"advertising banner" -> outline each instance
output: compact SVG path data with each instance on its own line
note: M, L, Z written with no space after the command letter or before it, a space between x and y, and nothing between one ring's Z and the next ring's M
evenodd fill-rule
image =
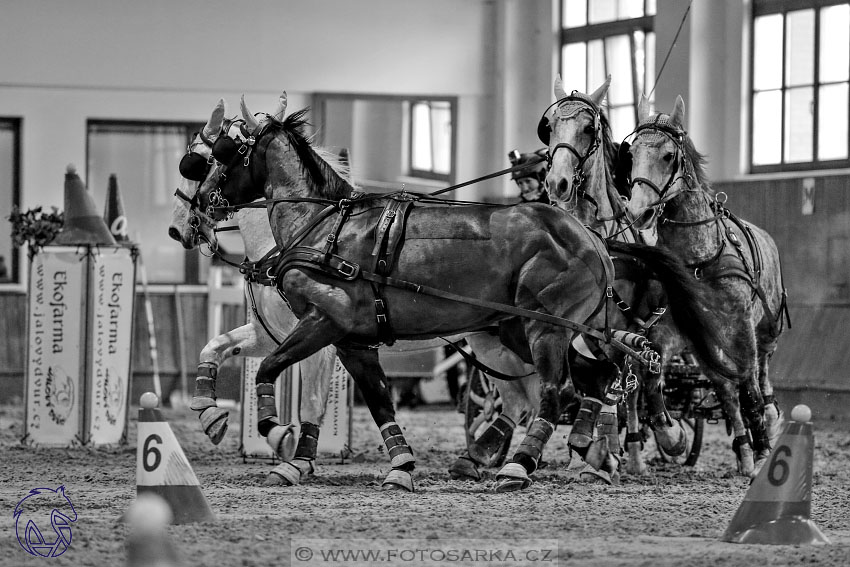
M52 446L69 446L82 442L80 435L83 417L85 362L84 358L87 314L87 257L85 248L69 247L44 247L32 260L30 266L28 305L28 341L26 367L25 443Z
M89 369L87 373L89 379L86 395L86 441L95 444L112 444L121 442L125 435L129 403L133 312L135 292L135 264L131 248L100 248L99 253L91 255L91 284L90 291L91 319L88 350Z

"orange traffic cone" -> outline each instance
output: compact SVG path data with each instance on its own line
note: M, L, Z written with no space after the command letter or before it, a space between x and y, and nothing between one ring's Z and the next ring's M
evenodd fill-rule
M169 537L166 526L171 523L173 516L170 506L164 499L154 494L141 494L133 503L128 510L125 517L129 527L129 531L126 541L127 558L126 567L177 567L181 564L175 544Z
M121 245L130 245L127 228L127 218L125 215L122 197L118 187L116 174L110 174L107 195L103 218L113 238Z
M142 394L138 425L137 468L137 495L153 493L161 497L169 504L174 515L173 523L181 524L216 520L215 516L200 488L200 484L172 430L157 407L159 402L158 398L152 391Z
M88 193L73 164L69 164L65 173L64 202L64 225L61 231L51 243L58 245L108 245L115 246L116 242L110 233L102 218L97 213L93 199Z
M721 540L735 543L793 545L804 544L829 544L829 540L810 519L813 455L814 444L811 420L811 411L806 405L797 405L791 413L792 420L786 426L767 462L754 480Z

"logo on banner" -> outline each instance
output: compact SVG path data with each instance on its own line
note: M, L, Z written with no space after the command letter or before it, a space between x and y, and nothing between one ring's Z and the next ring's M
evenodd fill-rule
M116 368L111 367L106 369L106 376L104 381L102 398L105 411L106 418L111 425L115 425L122 411L124 403L124 382L120 373Z
M72 503L66 494L64 485L56 489L42 488L32 489L16 506L14 512L16 536L21 547L31 555L42 557L56 557L61 555L70 547L72 536L71 524L77 520L77 514Z
M73 379L60 367L54 366L48 368L45 384L45 393L46 405L49 409L49 414L52 420L58 425L64 425L71 413L75 399L75 385Z

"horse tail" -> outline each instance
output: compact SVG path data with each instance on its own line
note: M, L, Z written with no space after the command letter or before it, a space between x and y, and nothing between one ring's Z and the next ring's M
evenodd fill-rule
M668 298L670 313L677 328L691 343L697 356L706 367L723 377L737 383L745 376L749 374L751 363L738 356L734 348L725 348L727 343L719 321L715 316L707 295L707 288L689 272L679 259L667 250L655 246L615 241L608 241L609 251L631 256L642 262L661 284Z

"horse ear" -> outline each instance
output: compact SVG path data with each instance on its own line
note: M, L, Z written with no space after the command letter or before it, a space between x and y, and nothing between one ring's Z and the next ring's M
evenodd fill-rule
M224 99L220 99L213 110L209 119L205 126L203 128L203 133L208 137L212 137L218 135L224 119L226 110L226 105Z
M670 122L684 129L685 117L685 110L683 98L679 95L677 95L676 101L674 106L674 110L670 116Z
M248 110L245 102L244 93L240 100L240 107L243 119L245 120L246 125L246 129L252 134L256 132L259 127L259 123L252 113Z
M568 96L564 90L562 80L560 74L557 74L555 79L554 86L554 92L556 100L560 100Z
M639 122L641 122L648 118L651 112L649 99L643 94L641 94L638 106L638 118Z
M286 91L283 91L281 95L279 96L277 109L271 115L276 119L282 121L284 117L287 105L287 96Z
M611 79L611 75L609 74L606 79L606 80L595 92L591 94L589 98L599 107L605 97L610 86Z

